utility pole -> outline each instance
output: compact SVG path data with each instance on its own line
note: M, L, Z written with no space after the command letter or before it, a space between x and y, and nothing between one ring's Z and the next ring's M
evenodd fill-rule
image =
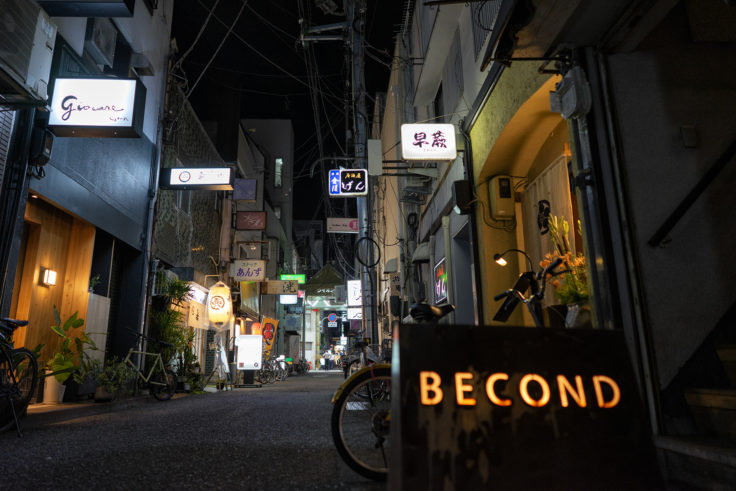
M352 93L355 130L354 140L355 144L355 153L354 168L367 169L366 153L367 137L367 114L365 102L365 94L364 71L365 64L364 55L364 15L366 8L366 0L346 0L346 10L349 29L349 40L352 52ZM359 227L359 239L361 247L356 251L359 255L361 249L367 252L361 258L360 271L362 291L363 317L363 330L371 339L374 343L378 341L378 333L376 303L376 282L374 266L374 248L372 242L372 228L370 210L370 187L369 194L364 197L357 197L357 207Z

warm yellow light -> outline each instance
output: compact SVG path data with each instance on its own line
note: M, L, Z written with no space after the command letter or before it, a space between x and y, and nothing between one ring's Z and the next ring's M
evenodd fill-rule
M53 286L56 284L56 280L57 274L55 270L43 268L43 274L42 281L44 285L49 286Z
M230 321L232 314L232 304L230 288L224 282L220 281L213 285L210 289L207 300L208 310L208 318L210 323L221 326Z
M621 393L618 384L612 379L604 375L596 375L592 377L598 406L602 408L611 408L617 406L621 399ZM601 383L608 385L611 389L612 393L612 397L610 401L605 401L602 388Z
M472 392L473 388L473 385L464 383L467 379L472 381L473 374L468 372L455 372L456 397L457 405L463 405L472 406L476 405L476 399L466 396L466 392Z
M495 262L501 266L505 266L507 265L507 261L502 257L498 257Z
M420 391L421 403L424 405L435 405L440 403L443 398L443 392L440 387L441 379L440 375L436 372L432 371L420 371Z
M486 384L486 392L489 399L493 404L500 406L510 406L512 403L512 401L508 399L503 399L499 397L495 392L495 383L500 380L508 381L509 377L506 373L495 373L488 377Z
M519 386L519 391L522 398L529 406L536 407L542 407L548 403L550 399L550 388L545 379L536 374L526 374L521 380ZM540 399L534 399L528 392L528 384L533 381L540 385L542 392Z

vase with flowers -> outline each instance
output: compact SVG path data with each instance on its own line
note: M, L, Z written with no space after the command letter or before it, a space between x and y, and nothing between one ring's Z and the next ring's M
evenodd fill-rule
M559 303L564 307L565 314L565 327L575 327L590 323L589 292L586 270L585 256L581 253L574 254L570 246L569 235L570 229L569 224L564 217L551 216L549 220L549 233L553 246L552 252L546 254L544 259L540 262L540 266L544 268L557 259L562 259L560 274L547 278ZM581 224L578 219L577 226L577 233L582 235Z

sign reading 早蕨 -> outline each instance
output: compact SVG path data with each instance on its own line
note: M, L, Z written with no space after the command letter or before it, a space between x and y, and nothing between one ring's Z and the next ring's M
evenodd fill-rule
M401 137L402 155L405 160L440 161L454 160L457 156L454 124L403 124L401 127Z

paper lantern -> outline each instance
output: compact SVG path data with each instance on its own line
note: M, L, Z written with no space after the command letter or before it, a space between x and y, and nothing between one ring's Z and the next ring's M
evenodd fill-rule
M231 320L232 314L232 304L230 288L223 281L219 281L211 287L207 298L208 312L208 316L210 323L220 327Z

